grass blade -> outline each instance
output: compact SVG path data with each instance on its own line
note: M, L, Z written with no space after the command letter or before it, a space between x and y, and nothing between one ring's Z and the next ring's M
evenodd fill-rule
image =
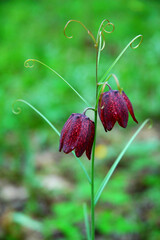
M90 240L91 239L90 230L89 222L87 210L87 206L85 202L83 205L84 218L86 230L87 238L87 240Z
M113 164L109 171L102 182L96 194L95 199L95 205L96 205L104 189L113 173L117 166L120 161L127 150L133 141L142 129L150 120L148 119L146 120L145 120L134 134L128 142L117 158Z

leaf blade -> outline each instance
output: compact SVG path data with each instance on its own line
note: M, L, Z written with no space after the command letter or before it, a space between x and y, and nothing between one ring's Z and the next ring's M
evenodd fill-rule
M21 102L27 105L32 109L45 120L52 129L56 132L59 137L60 135L60 133L54 125L39 111L29 103L26 101L22 99L18 99L13 103L12 107L12 111L14 114L18 114L22 111L21 110L19 107L17 113L14 109L14 104L17 102ZM91 180L88 174L86 169L83 164L80 160L79 157L78 159L73 151L72 153L77 160L80 166L84 172L87 178L89 183L91 183Z
M143 128L150 120L151 119L146 119L141 125L138 129L130 139L126 145L123 149L118 156L110 169L102 182L95 196L95 200L94 204L96 205L104 189L112 175L118 164L129 147L133 141L139 133Z

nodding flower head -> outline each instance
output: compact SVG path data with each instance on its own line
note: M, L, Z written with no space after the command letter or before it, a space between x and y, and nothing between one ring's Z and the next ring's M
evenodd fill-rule
M59 150L60 152L63 148L63 152L67 154L74 150L75 148L75 153L77 157L81 157L84 152L86 151L86 155L89 160L90 160L91 156L91 152L94 139L95 130L95 126L93 121L91 121L88 117L83 114L75 113L73 113L66 122L61 132Z
M99 100L98 110L99 116L104 127L105 131L109 131L112 129L116 122L117 120L121 127L125 128L127 127L128 119L128 111L129 111L133 119L137 124L138 122L135 117L132 105L129 99L123 90L121 94L118 90L109 90L109 91L102 93Z

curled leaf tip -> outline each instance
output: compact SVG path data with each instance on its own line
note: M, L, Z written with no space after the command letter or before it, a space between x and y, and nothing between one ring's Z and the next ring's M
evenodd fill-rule
M101 30L107 33L112 33L115 29L115 27L113 23L109 22L104 26L105 27ZM107 31L106 28L108 26L112 26L112 30L111 31Z
M70 22L75 21L73 20L69 20L66 24L64 28L64 33L65 37L69 39L73 38L73 36L68 36L66 33L66 29L68 26Z
M141 44L143 40L143 35L139 34L141 35L138 35L133 39L132 40L130 43L130 47L133 49L134 49L138 48ZM133 46L133 41L134 43L136 39L139 39L137 38L141 38L139 43L135 46Z
M21 113L21 108L20 107L16 107L16 108L15 110L15 105L18 101L22 101L19 99L17 99L17 101L16 99L14 103L13 101L12 108L12 112L17 115Z
M24 62L24 66L27 68L31 68L34 67L34 61L36 60L32 59L28 59Z
M69 39L73 38L73 36L68 36L66 33L66 29L71 22L75 22L80 24L87 32L90 37L91 37L94 42L95 45L96 43L96 41L92 33L91 34L91 30L90 32L87 27L80 21L74 19L70 19L72 20L69 20L66 24L64 28L64 35Z
M105 19L101 22L98 32L98 33L102 32L101 33L105 32L108 33L112 33L113 32L115 28L114 24L107 19ZM106 28L108 26L112 26L112 30L111 31L107 31ZM103 23L108 22L105 24Z
M101 23L98 30L97 39L97 43L100 43L100 51L102 51L104 49L105 45L105 41L104 32L107 33L111 33L113 32L115 28L114 24L109 21L108 19L104 19ZM107 26L112 26L112 30L110 31L106 30Z

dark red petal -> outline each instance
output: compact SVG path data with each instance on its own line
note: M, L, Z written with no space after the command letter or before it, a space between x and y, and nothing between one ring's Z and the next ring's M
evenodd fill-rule
M104 116L106 129L110 131L113 127L114 126L117 119L117 113L115 109L114 96L114 91L112 90L109 91L104 93L103 99L104 111Z
M63 147L64 137L65 139L66 133L67 135L69 128L70 130L70 125L72 121L72 119L75 114L72 114L68 119L64 125L62 130L61 133L60 138L60 142L59 151L61 151Z
M68 153L75 149L75 144L79 135L81 129L82 119L82 114L75 114L72 119L72 121L70 125L70 129L68 129L68 133L66 135L64 139L63 146L63 151L66 153Z
M120 126L124 128L128 127L127 126L128 120L128 109L124 99L123 98L120 94L118 90L117 92L115 89L114 94L114 99L115 109L117 113L117 120Z
M99 117L103 125L106 132L107 132L107 130L104 117L104 106L103 95L102 93L99 99L98 110Z
M77 139L77 142L75 144L75 153L77 157L81 157L85 150L86 150L87 144L87 138L90 119L84 115L84 116L82 120L81 130L79 135Z
M128 109L133 119L137 124L138 122L135 117L132 105L129 99L125 93L124 92L123 90L122 92L122 96L126 103Z
M89 125L87 137L87 143L86 141L87 145L86 150L86 155L89 160L90 160L91 156L92 147L94 139L95 133L95 127L94 122L90 120L89 123L90 123Z

